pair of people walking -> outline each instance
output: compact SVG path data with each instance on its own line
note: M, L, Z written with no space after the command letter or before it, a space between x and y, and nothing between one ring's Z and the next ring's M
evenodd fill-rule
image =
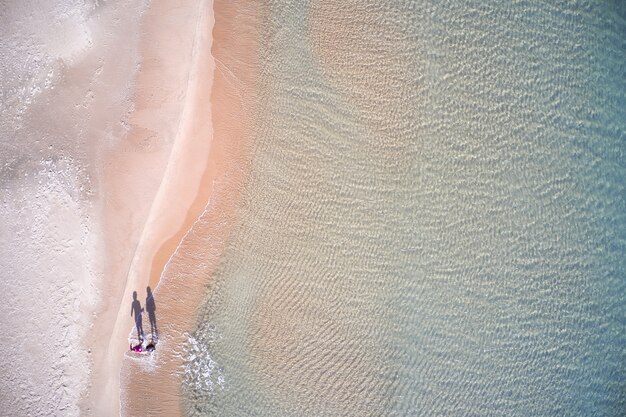
M158 333L156 321L156 306L150 286L146 288L147 294L145 304L145 310L148 313L151 329L152 340L158 337ZM144 334L142 320L142 314L144 310L141 306L140 302L137 298L137 292L133 291L133 300L131 306L131 318L134 314L136 329L137 327L137 334L140 342L142 342L145 336Z

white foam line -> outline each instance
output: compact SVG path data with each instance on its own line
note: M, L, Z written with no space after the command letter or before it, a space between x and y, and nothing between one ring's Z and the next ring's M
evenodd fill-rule
M170 264L174 258L179 252L179 250L189 235L193 230L196 225L202 218L206 214L207 214L213 201L213 195L209 199L202 212L194 221L185 234L181 239L177 245L175 249L168 259L161 272L158 283L153 292L156 294L159 287L165 278L165 274ZM211 186L213 191L215 189L215 179Z

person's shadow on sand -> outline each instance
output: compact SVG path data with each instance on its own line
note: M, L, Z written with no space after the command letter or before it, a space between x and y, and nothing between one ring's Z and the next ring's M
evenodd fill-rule
M156 306L153 294L149 285L146 289L147 293L145 306L149 317L151 328L152 340L158 338L158 333L156 319Z
M142 325L142 312L145 310L141 306L140 302L137 298L137 293L135 290L133 293L133 301L131 305L131 318L134 314L135 318L135 322L137 330L137 336L141 342L144 338L144 333Z

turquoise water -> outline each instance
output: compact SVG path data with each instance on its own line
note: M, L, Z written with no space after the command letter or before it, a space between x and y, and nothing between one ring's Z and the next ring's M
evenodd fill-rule
M191 339L184 390L188 415L267 415L617 416L626 413L626 76L626 7L618 2L483 2L341 1L335 5L286 1L269 3L261 30L261 108L254 136L254 158L237 225Z

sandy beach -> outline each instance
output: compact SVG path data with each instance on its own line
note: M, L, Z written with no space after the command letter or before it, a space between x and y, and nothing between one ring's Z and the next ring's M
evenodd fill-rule
M590 6L576 2L374 1L115 0L4 1L0 15L0 416L309 416L623 415L626 405L624 308L626 304L626 204L624 44L626 8L610 1Z
M124 353L128 348L128 336L133 321L129 316L132 291L139 290L144 295L146 286L150 284L148 268L159 245L181 227L189 199L188 187L177 187L171 201L177 203L164 210L164 192L171 192L170 184L180 185L171 173L180 165L181 148L190 143L181 136L181 127L186 116L184 108L189 99L188 88L192 85L190 68L196 43L198 2L189 2L159 1L152 4L143 17L141 27L140 66L135 83L134 109L128 118L128 134L98 158L102 162L99 172L101 194L100 209L104 225L105 275L101 288L102 302L94 318L93 330L88 339L106 341L92 348L93 367L91 387L82 407L87 414L100 415L113 415L119 412L119 373ZM155 230L155 216L166 216L167 222L157 223ZM187 184L193 187L194 178L191 174ZM195 166L192 162L189 167L192 174ZM193 146L189 151L198 152Z
M101 239L115 225L121 241L124 234L131 243L134 236L130 226L136 227L143 207L139 203L135 214L120 209L115 223L113 213L103 222L101 206L117 206L122 200L111 194L107 195L102 184L108 161L103 161L106 153L126 139L131 101L137 72L139 44L138 26L145 6L134 0L125 0L115 3L71 3L53 0L44 4L12 2L0 13L2 40L0 55L2 61L0 97L0 169L3 223L0 228L4 243L0 248L0 263L3 267L0 331L3 336L0 346L7 360L0 362L0 415L54 415L77 416L93 409L86 402L93 374L92 365L102 366L101 357L109 340L98 337L115 302L121 275L113 275L111 265L124 269L124 252L113 250L114 241ZM133 177L126 182L144 195L151 192L149 185ZM136 164L152 173L149 162L136 157ZM130 149L139 155L138 146L128 145Z
M173 416L182 414L182 383L184 375L184 349L189 343L189 334L195 326L196 311L207 289L212 283L211 276L216 267L236 219L236 209L244 182L249 158L249 136L252 120L255 89L256 51L254 47L255 21L258 12L254 7L243 13L228 2L216 1L212 6L207 2L198 31L199 45L213 46L199 49L193 70L201 74L211 73L215 76L199 76L189 90L190 100L185 109L187 116L181 130L191 140L210 144L208 151L196 156L204 163L204 171L194 177L199 180L193 199L176 234L163 243L152 260L150 281L153 286L157 274L161 276L155 295L158 305L159 342L155 353L149 358L127 353L122 368L122 407L130 415L164 415ZM208 104L213 122L212 133L205 130L207 115L204 109ZM247 37L233 36L236 28L248 28ZM185 170L178 172L190 177L195 173Z
M152 3L144 18L142 26L141 63L136 82L135 110L130 116L130 131L127 137L106 156L101 176L104 201L102 207L105 222L108 265L103 289L103 305L95 319L93 337L111 342L93 350L94 365L90 395L83 400L86 414L113 415L119 411L122 415L145 415L147 411L161 415L177 415L180 411L181 359L180 350L185 342L184 334L194 326L194 311L201 300L235 219L234 209L245 177L254 75L254 12L244 15L236 14L230 5L215 3L216 14L224 21L214 26L213 2L204 0L183 3L165 0ZM159 332L158 349L151 357L128 353L129 333L134 332L133 319L129 316L132 291L137 291L143 305L148 285L155 291ZM198 252L199 240L208 238L213 246L211 261L198 262L192 255ZM249 36L235 40L232 35L237 22L248 28ZM242 65L241 57L251 57L249 65ZM144 330L149 331L148 318L144 316Z

